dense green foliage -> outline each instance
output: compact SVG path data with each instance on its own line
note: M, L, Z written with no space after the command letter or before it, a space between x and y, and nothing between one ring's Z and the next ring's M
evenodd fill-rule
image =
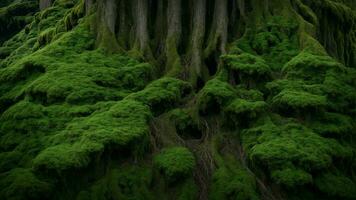
M194 199L356 199L356 145L354 139L356 127L356 4L349 0L313 0L227 1L207 0L204 9L197 8L202 3L180 2L193 8L178 13L172 2L147 1L127 2L112 6L109 1L56 0L47 8L39 10L38 2L33 0L5 0L0 2L0 199L177 199L181 200ZM197 26L185 24L192 17L197 20ZM147 13L139 12L148 5Z

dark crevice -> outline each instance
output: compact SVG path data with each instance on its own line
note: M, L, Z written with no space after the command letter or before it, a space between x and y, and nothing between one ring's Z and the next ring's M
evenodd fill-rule
M215 52L213 52L205 61L205 65L207 66L210 77L211 76L215 75L217 71L218 67L218 59L219 57L217 53Z
M205 84L204 80L200 77L197 78L196 86L196 90L199 91L203 88Z

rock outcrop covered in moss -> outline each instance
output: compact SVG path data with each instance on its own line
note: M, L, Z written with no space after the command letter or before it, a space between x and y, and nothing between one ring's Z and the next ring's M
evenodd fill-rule
M0 199L170 199L304 199L356 199L356 144L354 140L356 127L356 6L353 0L177 0L173 1L157 0L2 0L0 4Z

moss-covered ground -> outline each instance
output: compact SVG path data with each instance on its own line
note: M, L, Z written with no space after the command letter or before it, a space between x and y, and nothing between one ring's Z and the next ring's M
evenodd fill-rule
M251 1L237 1L228 5L245 5L239 11L230 9L228 31L235 33L226 37L227 44L222 43L224 32L210 32L219 39L210 42L206 33L204 41L190 42L190 28L183 28L177 44L171 45L166 56L159 37L165 32L149 27L149 37L157 33L145 49L129 48L135 42L133 30L125 35L124 28L139 26L144 22L133 22L134 18L116 20L114 28L122 28L113 33L105 20L111 14L101 1L55 0L49 8L39 11L38 1L26 0L0 1L0 199L18 200L27 199L125 199L129 200L150 199L247 199L356 199L356 144L354 140L356 127L356 4L346 0L325 0ZM191 66L190 59L198 44L202 46L196 58L203 66ZM117 7L128 11L134 3L123 0ZM239 13L241 22L231 22L234 12ZM213 9L215 1L210 0L206 2L206 9ZM192 15L185 11L181 17L186 20ZM206 29L220 26L206 22ZM215 15L207 14L205 18L211 21ZM149 17L147 24L154 24ZM169 25L162 23L162 29Z

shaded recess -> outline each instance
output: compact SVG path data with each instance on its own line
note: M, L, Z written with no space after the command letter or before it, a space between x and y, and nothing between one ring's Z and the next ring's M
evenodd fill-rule
M104 37L111 37L110 43L117 43L117 45L110 44L131 52L139 52L146 58L156 61L165 67L160 73L167 73L173 75L181 74L187 71L188 75L185 79L191 79L195 85L198 77L205 81L217 72L218 64L220 55L226 53L228 43L243 35L245 22L242 18L245 12L247 12L245 3L239 3L236 1L220 1L208 0L188 1L184 0L172 1L157 0L147 1L140 0L134 1L118 1L108 0L98 2L99 10L98 20L105 23L100 29L98 37L100 41L104 42L110 39Z

